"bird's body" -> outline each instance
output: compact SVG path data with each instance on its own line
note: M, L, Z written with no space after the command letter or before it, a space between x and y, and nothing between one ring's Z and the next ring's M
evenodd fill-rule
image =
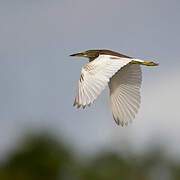
M98 96L104 90L107 85L109 85L110 91L110 99L112 112L114 120L117 124L126 125L132 121L135 117L135 115L138 111L140 104L140 90L142 78L142 74L140 65L155 66L158 64L151 62L145 62L142 60L136 59L113 51L107 50L90 50L81 53L74 54L70 56L80 56L89 58L89 63L82 68L79 82L78 87L78 92L74 102L74 106L81 107L85 108L86 106L90 106Z

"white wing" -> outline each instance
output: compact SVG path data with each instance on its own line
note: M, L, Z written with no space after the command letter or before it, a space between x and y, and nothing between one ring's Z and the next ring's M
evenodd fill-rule
M142 74L140 65L136 64L128 64L116 73L111 79L109 83L111 107L113 116L117 124L126 125L134 119L140 105L140 90L142 79Z
M100 55L98 58L93 61L92 61L86 65L82 68L81 75L78 86L78 92L76 98L75 96L74 106L76 106L77 104L78 109L81 105L85 109L86 105L90 106L90 105L98 96L105 88L109 81L112 76L121 68L130 62L131 62L131 59L126 58L122 58L114 56L106 55Z

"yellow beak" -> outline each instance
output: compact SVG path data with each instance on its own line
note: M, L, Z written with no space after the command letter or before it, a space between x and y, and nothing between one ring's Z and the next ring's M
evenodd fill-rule
M71 56L77 56L84 57L84 53L78 53L70 55Z

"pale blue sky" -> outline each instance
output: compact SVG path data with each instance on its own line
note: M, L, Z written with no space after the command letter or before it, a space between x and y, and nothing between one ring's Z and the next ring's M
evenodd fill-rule
M151 0L147 1L141 0L127 1L115 0L108 1L101 0L97 1L71 0L62 1L56 0L49 1L19 0L1 0L0 11L0 83L1 87L0 96L0 153L2 154L13 145L27 128L32 126L37 128L50 127L58 135L63 134L63 136L73 142L78 149L85 150L97 150L101 147L106 146L121 151L122 143L126 141L136 150L145 149L152 143L157 141L163 144L168 153L175 154L180 151L179 137L180 115L179 116L180 98L180 25L179 21L180 17L180 2L177 0ZM87 61L86 59L70 58L69 54L96 48L105 48L117 51L135 57L159 62L160 66L155 68L143 67L142 103L141 108L133 124L125 128L117 127L112 118L109 104L108 89L103 93L91 108L84 110L77 110L72 107L81 68Z

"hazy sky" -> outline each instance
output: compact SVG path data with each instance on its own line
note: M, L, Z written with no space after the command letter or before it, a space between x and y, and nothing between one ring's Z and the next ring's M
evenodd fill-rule
M1 87L0 94L0 155L4 154L11 146L15 144L20 136L30 127L43 128L51 128L58 136L62 135L72 141L78 149L85 150L97 150L101 147L106 146L119 151L123 148L126 142L136 151L148 148L151 143L163 144L168 153L175 155L180 151L180 142L179 144L180 133L179 129L180 125L180 35L180 2L177 0L151 0L147 1L141 0L113 0L109 1L105 0L93 0L89 1L83 0L54 0L50 1L46 0L41 0L37 1L31 0L26 1L22 0L0 0L0 83ZM116 126L111 115L109 103L108 89L101 95L92 107L85 110L77 110L72 107L79 77L81 67L88 61L84 59L72 58L67 55L74 53L97 48L105 48L121 52L127 55L161 63L159 67L143 67L142 104L139 112L132 125L124 128Z

